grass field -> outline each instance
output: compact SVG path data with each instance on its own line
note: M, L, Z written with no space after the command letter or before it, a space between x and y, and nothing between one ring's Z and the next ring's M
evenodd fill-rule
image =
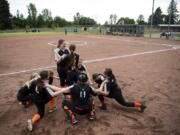
M45 35L64 35L64 28L62 27L60 28L40 28L40 31L42 32L30 32L26 33L25 30L26 29L20 29L10 30L0 31L0 39L1 37L5 37L22 36L28 36ZM99 29L98 27L92 27L90 28L86 31L82 30L84 29L80 27L78 27L78 32L73 32L73 27L67 27L68 31L68 35L79 35L77 34L82 35L105 35L106 31L107 30L103 27L101 28L102 32L100 34ZM154 38L160 38L160 33L161 33L158 29L154 29L153 28L151 37ZM180 32L174 32L175 36L176 37L172 40L180 40ZM149 38L149 33L150 33L149 29L145 29L144 33L144 37L147 38ZM132 35L126 34L121 34L121 36L130 36Z

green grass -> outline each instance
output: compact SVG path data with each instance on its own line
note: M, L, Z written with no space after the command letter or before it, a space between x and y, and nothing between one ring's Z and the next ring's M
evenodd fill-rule
M22 36L29 36L44 35L64 35L64 29L62 28L53 28L55 29L49 28L40 28L40 31L42 32L30 32L26 33L25 30L26 29L22 29L10 30L0 31L0 37L7 37ZM100 34L98 29L94 28L89 29L86 31L82 30L84 29L78 28L78 32L74 33L73 31L72 33L72 27L68 27L68 35L74 35L78 34L87 35L96 35Z
M61 35L65 33L62 32L39 32L35 33L31 32L25 33L27 32L14 32L8 33L2 32L4 33L0 33L0 37L8 37L21 36L31 36L44 35Z
M26 33L25 30L26 29L20 29L10 30L0 31L0 38L8 37L23 36L36 36L40 35L38 36L45 35L64 35L64 28L60 27L62 28L40 28L40 31L42 32L30 32ZM81 35L100 35L99 29L97 27L93 27L89 29L86 31L85 31L80 27L78 27L78 32L76 33L72 32L72 27L67 27L68 31L68 35L78 35L76 34ZM161 32L157 29L152 29L152 38L160 38L160 34ZM149 33L150 33L149 29L145 29L144 33L144 37L149 38ZM176 36L175 40L180 40L180 32L175 32L175 36ZM102 34L105 34L105 28L102 28ZM125 35L127 34L122 34Z

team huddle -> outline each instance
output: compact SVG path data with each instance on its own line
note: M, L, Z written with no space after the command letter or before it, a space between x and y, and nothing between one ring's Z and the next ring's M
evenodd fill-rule
M86 67L83 63L79 55L76 51L76 46L72 44L67 49L65 40L61 39L58 42L57 48L54 51L55 57L55 61L57 64L57 70L59 77L54 76L53 71L49 70L43 70L38 73L31 74L30 80L25 83L20 89L17 94L17 98L24 107L28 107L32 102L37 107L37 113L30 119L28 119L28 130L32 131L35 123L44 117L46 104L49 103L49 112L57 111L57 105L55 101L58 95L63 94L64 96L62 103L62 107L66 115L66 120L70 122L73 126L79 123L78 118L77 120L77 115L87 115L87 117L90 121L94 121L96 118L94 99L97 95L101 104L99 107L100 109L105 110L107 109L107 105L105 102L105 97L114 99L121 105L127 107L132 107L136 108L141 112L145 111L146 106L141 102L127 102L124 98L122 94L120 86L118 84L111 68L106 68L103 73L95 73L90 77ZM54 79L58 79L60 82L60 86L54 86L53 83Z

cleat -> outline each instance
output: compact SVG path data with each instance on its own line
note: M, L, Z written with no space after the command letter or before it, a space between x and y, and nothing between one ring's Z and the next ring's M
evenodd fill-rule
M95 116L96 115L91 115L87 118L91 121L94 121L96 119Z
M140 112L143 113L146 108L146 107L145 103L141 103Z
M145 104L144 106L143 104L140 108L140 112L143 113L146 108Z
M94 121L96 119L95 112L93 111L91 111L88 117L88 118L90 121Z
M78 120L74 118L74 119L71 120L73 126L74 125L75 125L79 123L79 121Z

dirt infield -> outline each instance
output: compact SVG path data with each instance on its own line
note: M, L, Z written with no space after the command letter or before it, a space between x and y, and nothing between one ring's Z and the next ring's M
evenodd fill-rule
M0 86L1 90L0 99L0 133L3 135L10 135L15 134L20 135L31 134L36 135L62 135L125 135L180 135L180 49L180 42L176 41L171 41L156 39L150 39L130 37L106 36L86 36L78 35L66 36L33 36L0 38ZM55 64L53 58L53 53L52 51L58 39L62 38L69 42L77 44L77 49L87 66L90 74L103 71L106 66L112 68L123 91L123 95L129 100L146 100L147 108L144 113L140 113L135 110L125 108L119 105L113 100L107 99L108 109L107 111L101 111L96 107L97 120L94 122L90 122L83 116L79 116L80 124L74 127L66 124L64 121L64 113L61 107L62 96L59 97L58 106L58 110L51 114L47 113L45 118L35 125L34 132L30 133L26 130L26 125L27 119L31 117L36 111L36 109L33 105L25 110L16 99L16 95L19 88L25 81L29 79L30 74L40 68L51 67L56 72ZM95 102L97 106L100 103L96 97ZM57 80L54 84L58 84Z

